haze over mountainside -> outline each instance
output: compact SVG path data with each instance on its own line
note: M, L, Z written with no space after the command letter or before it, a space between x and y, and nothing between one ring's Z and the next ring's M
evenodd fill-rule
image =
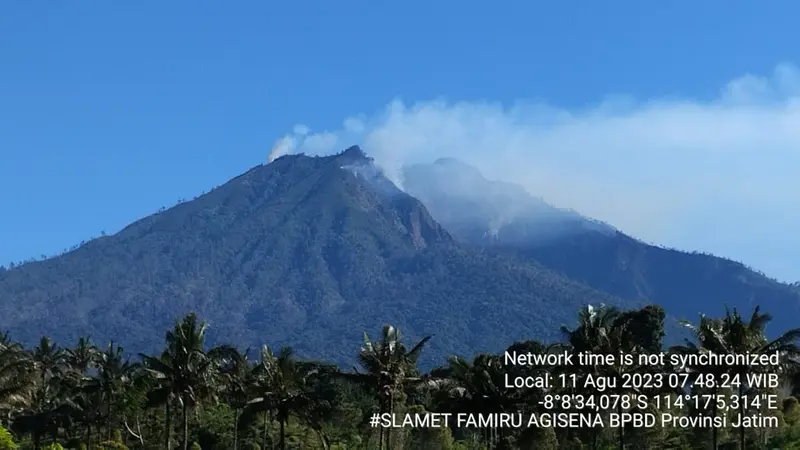
M630 300L648 300L663 306L674 318L697 319L698 314L720 315L727 304L749 314L756 304L776 316L770 327L775 332L794 327L793 321L800 312L800 297L797 286L780 283L752 270L740 263L707 254L691 253L649 245L633 238L607 225L552 206L526 192L521 186L485 179L476 168L452 159L444 159L431 164L413 165L405 169L403 186L406 192L420 199L428 208L433 216L461 242L484 248L500 248L524 255L550 268L605 292Z
M181 315L194 310L210 323L210 338L223 337L242 347L293 345L300 355L345 364L354 361L364 330L374 335L387 323L397 326L411 339L435 333L422 364L440 364L448 354L470 355L481 350L499 351L518 338L556 338L560 325L573 323L579 307L587 303L633 304L569 279L530 260L491 249L475 248L456 242L429 214L423 203L394 187L355 146L338 155L318 158L292 154L256 167L203 196L135 222L117 234L96 239L67 254L0 272L0 329L9 329L13 337L31 345L45 334L66 345L74 343L81 335L91 335L96 342L123 337L122 345L129 351L154 352L163 346L163 334Z
M436 219L462 240L473 243L496 241L502 228L502 242L507 245L524 245L549 242L554 239L586 231L597 231L611 235L617 231L611 226L582 216L576 212L557 208L529 194L522 186L500 181L491 182L484 178L478 169L452 158L442 158L431 164L418 164L406 167L403 173L403 185L408 193L420 199L431 211L435 211Z

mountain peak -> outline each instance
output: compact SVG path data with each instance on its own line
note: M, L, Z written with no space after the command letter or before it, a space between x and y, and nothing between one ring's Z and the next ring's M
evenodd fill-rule
M350 162L354 162L360 160L371 160L361 148L357 145L354 145L344 150L341 154L337 155L341 158L347 159Z
M70 342L87 333L102 341L121 334L128 350L155 352L163 342L155 329L164 329L188 312L196 312L213 326L214 334L231 337L231 344L246 347L268 342L278 346L293 344L301 355L318 358L329 348L342 349L336 355L325 355L334 362L351 364L353 355L347 347L375 324L392 323L416 337L444 329L438 355L473 353L468 334L488 335L480 344L482 349L496 349L531 332L531 323L538 322L544 301L569 305L546 316L552 324L567 321L586 298L613 304L611 297L588 289L529 262L460 245L432 218L421 201L391 186L364 152L355 146L333 156L286 155L252 169L204 195L138 221L117 234L52 259L14 269L0 276L0 329L8 329L19 341L34 344L43 333L60 342ZM488 337L489 327L503 329ZM47 321L48 314L62 318L58 321ZM498 319L491 324L483 319L490 315Z

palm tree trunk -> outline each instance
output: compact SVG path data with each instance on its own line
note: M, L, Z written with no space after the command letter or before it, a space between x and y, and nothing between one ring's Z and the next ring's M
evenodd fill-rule
M386 450L391 450L391 427L389 427L386 431ZM393 392L390 392L389 397L389 409L390 417L393 417L393 411L394 413L393 404Z
M713 450L717 450L718 442L718 430L716 426L712 428L712 438ZM716 384L713 388L713 397L714 401L712 418L715 419L718 413L716 405L716 398L718 391Z
M188 442L188 420L187 403L188 402L184 401L182 406L183 426L183 449L188 450L189 447Z
M323 450L328 450L330 449L330 445L328 437L326 435L322 430L315 427L315 430L323 447Z
M91 448L91 444L92 430L91 421L90 419L87 423L86 443L87 448Z
M265 410L264 415L263 431L262 444L262 449L265 450L267 449L268 424L269 412Z
M741 401L743 392L743 387L740 381L738 388L739 397L740 401L739 416L739 421L744 415L744 406L745 406L743 401ZM745 440L745 427L740 424L739 434L740 432L740 450L745 450L746 443ZM741 378L744 379L744 376Z
M279 418L280 428L280 441L279 445L281 450L286 450L285 433L285 424L286 418L281 418L280 420Z
M239 409L235 407L234 412L234 437L233 450L237 450L238 448L238 429L239 413Z
M40 433L36 429L33 434L34 448L36 450L40 450L41 448L41 438Z
M171 414L169 400L167 400L165 411L166 409L165 418L165 446L166 450L171 450Z
M111 442L112 436L112 399L110 395L109 395L107 408L108 406L107 428L107 440Z
M382 415L386 410L386 406L385 401L382 396L380 389L378 393L379 405L379 411ZM385 431L384 427L379 427L379 443L378 450L384 450L383 444L384 440L384 435Z

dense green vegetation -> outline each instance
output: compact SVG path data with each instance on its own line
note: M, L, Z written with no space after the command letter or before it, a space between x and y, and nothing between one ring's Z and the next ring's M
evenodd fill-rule
M674 366L508 366L501 354L480 354L469 360L453 356L443 366L422 374L416 362L436 336L406 343L398 330L387 325L377 340L366 336L360 350L352 344L360 366L344 371L334 365L300 359L288 347L275 351L265 344L255 356L226 345L208 347L205 342L207 326L193 313L180 320L166 335L163 350L155 355L129 356L113 342L99 349L87 337L64 349L45 336L35 348L25 349L5 335L0 342L0 449L62 448L83 449L377 449L554 449L661 448L682 449L735 448L800 448L800 406L790 390L779 393L783 401L777 410L759 412L777 417L780 425L774 428L569 428L421 428L385 429L369 427L369 417L376 412L452 412L541 412L543 395L561 392L559 387L506 388L503 374L514 376L573 373L580 379L600 375L618 379L622 373L679 373ZM509 346L509 351L537 353L651 354L662 351L664 311L656 305L626 312L607 306L581 309L576 327L564 330L561 342L522 341ZM800 353L796 344L800 329L788 331L775 340L768 341L764 330L771 317L756 310L747 318L734 311L719 319L703 317L692 328L696 337L682 346L665 349L677 353L779 353L781 365L760 369L779 374L791 389ZM697 380L705 373L740 373L759 369L733 366L685 368L695 392L706 392ZM742 414L753 411L703 411L687 407L676 413L690 415ZM715 389L718 394L756 391L752 386ZM678 391L648 392L675 397ZM574 393L595 394L594 389L577 389Z

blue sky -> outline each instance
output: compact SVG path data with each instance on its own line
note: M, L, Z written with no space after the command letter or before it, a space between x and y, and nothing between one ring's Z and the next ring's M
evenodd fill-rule
M456 2L430 2L98 2L3 2L0 6L0 200L0 261L5 263L54 253L104 231L111 233L161 207L198 194L264 161L275 141L303 123L315 137L297 145L298 150L323 152L360 140L388 164L454 154L478 165L490 176L510 178L559 205L574 208L607 221L646 240L682 248L707 250L743 261L781 279L800 280L800 192L795 178L800 157L798 110L800 52L796 22L800 5L787 1L756 1Z

